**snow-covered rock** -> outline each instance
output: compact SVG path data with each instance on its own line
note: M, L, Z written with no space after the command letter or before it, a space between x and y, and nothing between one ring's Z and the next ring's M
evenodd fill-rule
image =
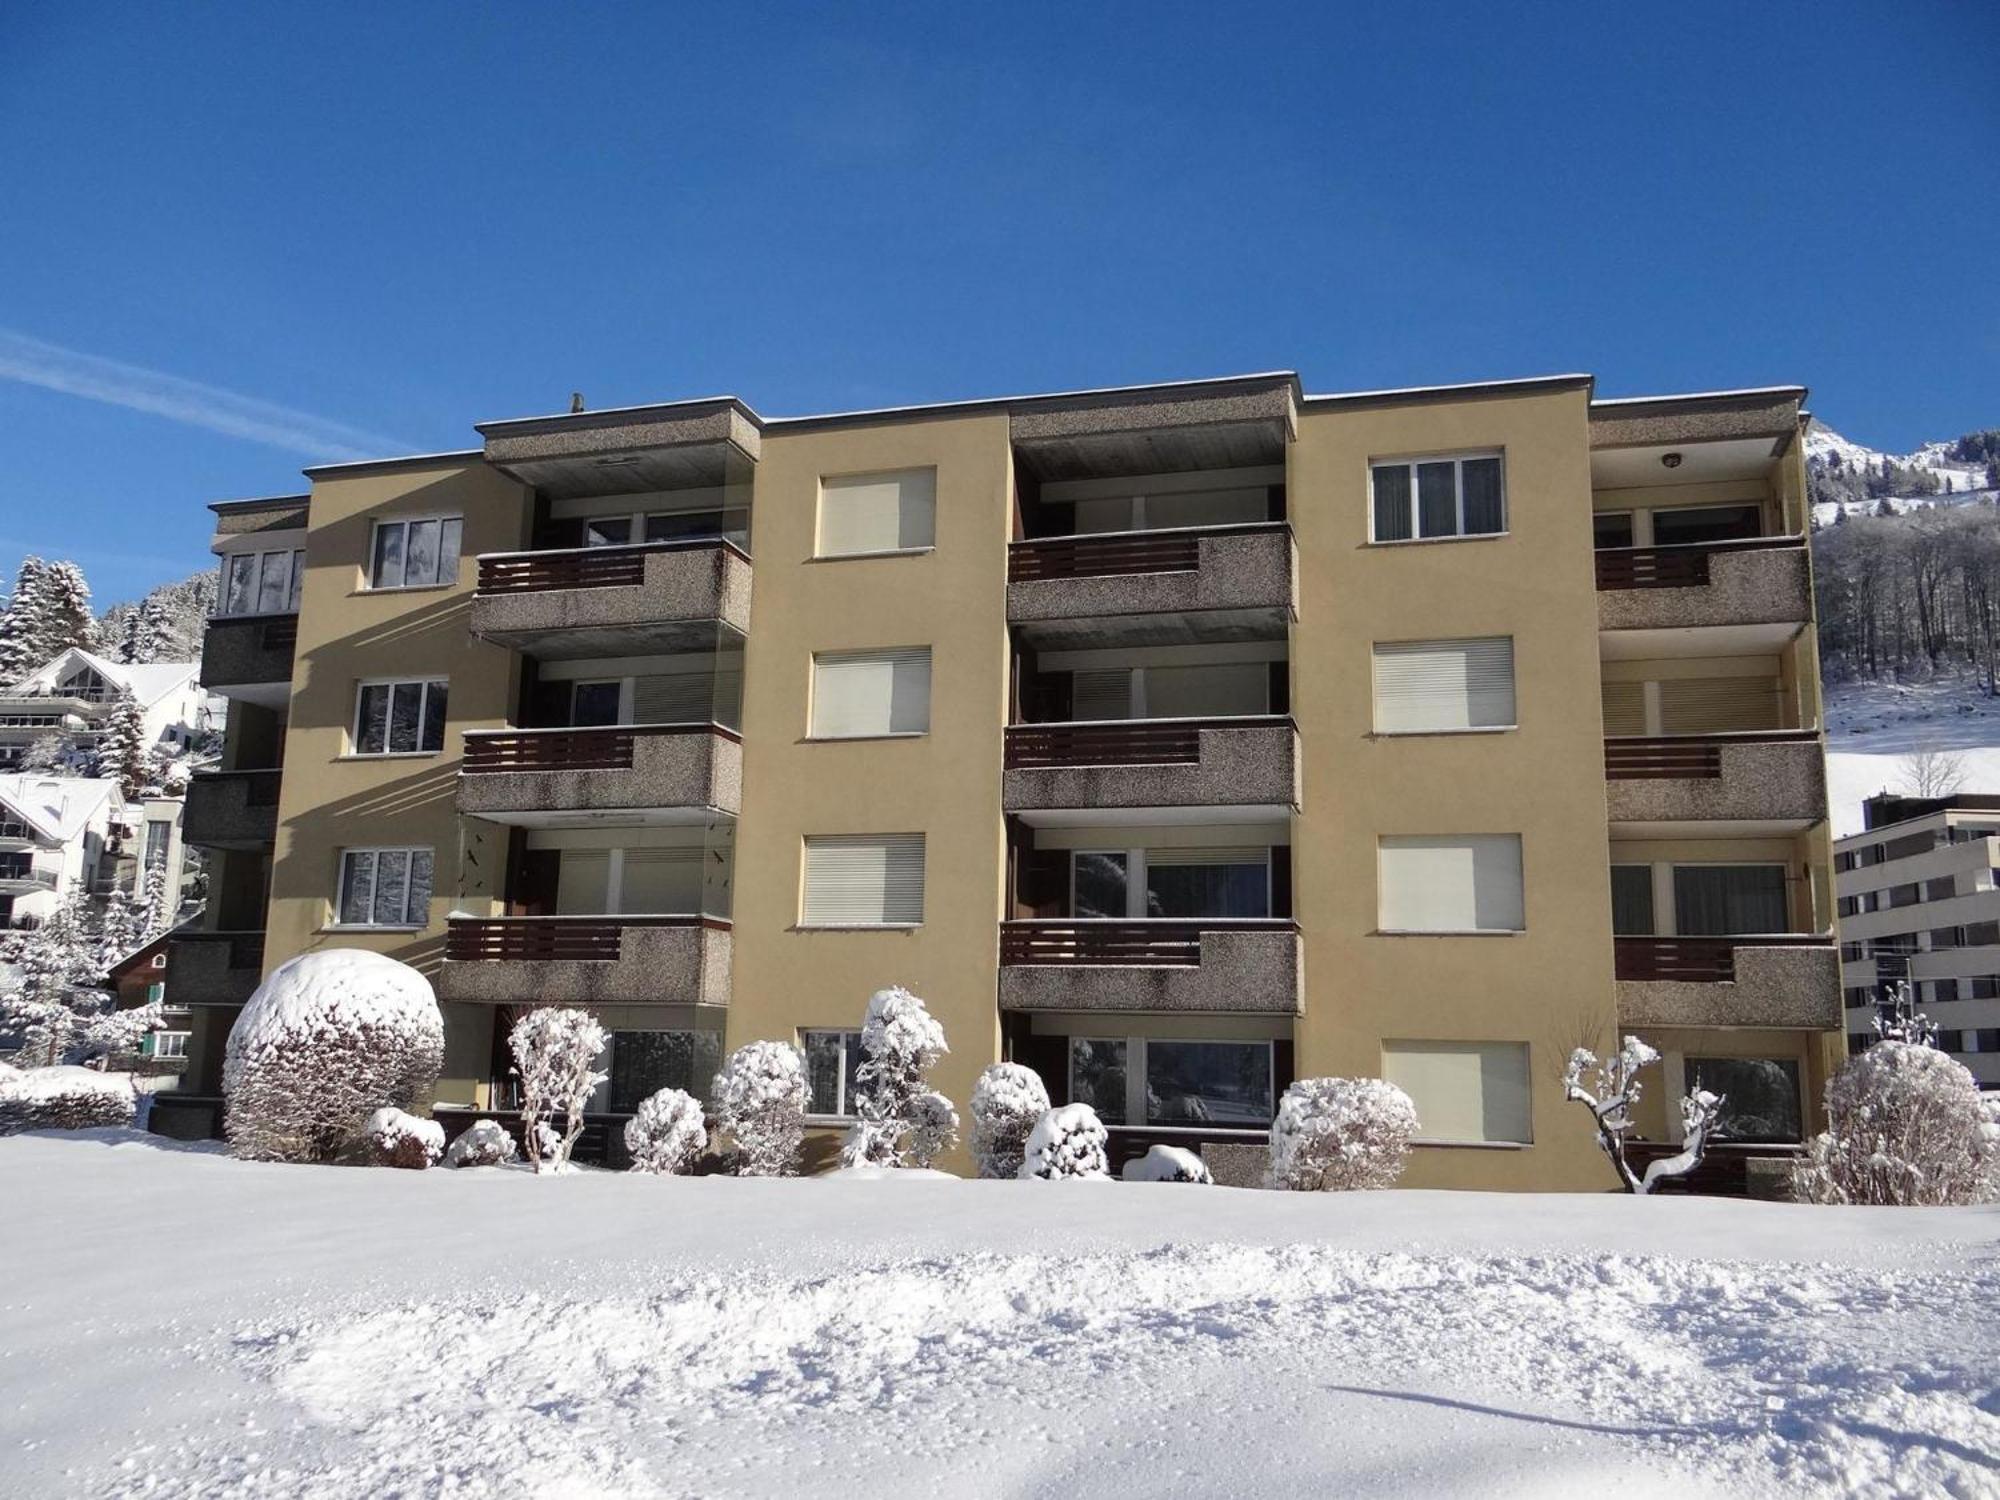
M1198 1154L1185 1148L1157 1143L1149 1147L1147 1153L1126 1163L1121 1174L1124 1181L1205 1184L1212 1184L1213 1178L1206 1164Z
M443 1154L445 1144L443 1127L435 1121L414 1116L392 1106L383 1106L370 1115L362 1132L369 1146L371 1165L421 1170L436 1164Z
M624 1138L634 1172L677 1175L690 1172L707 1146L708 1133L702 1105L691 1094L675 1088L663 1088L642 1100L624 1130Z
M1413 1103L1403 1090L1381 1079L1318 1078L1299 1080L1288 1087L1280 1102L1270 1135L1270 1186L1303 1191L1375 1189L1391 1186L1400 1174L1419 1123Z
M1038 1073L1017 1063L997 1063L986 1068L976 1081L971 1098L972 1127L969 1142L979 1176L986 1178L1017 1178L1029 1135L1050 1106L1049 1095Z
M130 1074L101 1072L81 1066L59 1065L24 1070L9 1068L0 1077L0 1136L37 1128L70 1130L130 1125L135 1117L136 1095Z
M476 1120L452 1140L444 1156L445 1165L452 1168L478 1167L502 1165L516 1160L518 1148L512 1135L495 1120Z
M1093 1108L1086 1104L1074 1103L1045 1111L1034 1127L1024 1147L1023 1162L1017 1174L1020 1179L1053 1180L1081 1179L1109 1180L1107 1153L1108 1133Z

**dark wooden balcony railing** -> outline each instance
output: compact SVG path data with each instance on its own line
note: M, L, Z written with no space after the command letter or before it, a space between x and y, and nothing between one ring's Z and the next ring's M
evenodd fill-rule
M1775 934L1769 935L1647 937L1619 937L1615 939L1615 975L1620 980L1675 981L1705 983L1733 982L1735 975L1734 953L1740 947L1832 947L1832 937L1803 934Z
M636 742L641 738L710 733L740 744L740 735L725 726L708 722L691 722L678 724L614 726L561 729L492 731L470 731L465 734L462 770L466 775L514 772L619 770L633 768Z
M1610 780L1679 779L1719 779L1721 775L1721 749L1732 744L1815 743L1817 731L1802 730L1738 734L1608 738L1605 745L1606 777Z
M445 958L452 962L507 961L546 962L585 961L616 962L621 956L623 931L634 928L706 928L728 932L731 923L723 919L693 914L675 915L539 916L484 918L455 917L448 919Z
M1710 582L1710 558L1717 553L1804 547L1803 539L1795 535L1652 547L1602 549L1596 552L1596 585L1599 590L1703 586Z
M1199 541L1205 536L1283 533L1288 525L1280 521L1166 530L1075 535L1014 541L1009 545L1009 583L1149 573L1195 571L1199 565Z
M1287 715L1165 720L1100 721L1009 726L1005 731L1004 766L1008 770L1114 765L1191 764L1200 760L1200 734L1202 730L1291 728L1294 721Z
M1000 963L1005 966L1105 965L1143 967L1200 965L1202 935L1206 932L1296 932L1294 920L1276 919L1013 920L1001 923Z
M649 556L665 552L728 549L747 559L749 554L724 537L697 537L631 545L486 555L479 559L478 593L487 595L642 585L646 561Z

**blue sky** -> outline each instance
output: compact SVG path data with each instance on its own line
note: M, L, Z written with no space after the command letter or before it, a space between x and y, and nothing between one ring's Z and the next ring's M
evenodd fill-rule
M1891 449L2000 422L2000 88L2000 8L1988 0L1665 5L1011 6L131 5L14 2L0 19L0 567L29 547L83 562L103 604L205 564L208 500L292 491L314 458L472 446L472 421L562 409L574 388L599 407L729 391L774 414L1283 368L1328 391L1589 369L1605 395L1803 381L1820 416L1855 439Z

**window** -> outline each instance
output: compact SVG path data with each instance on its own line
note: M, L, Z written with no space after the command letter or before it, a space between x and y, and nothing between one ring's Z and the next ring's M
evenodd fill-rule
M1964 946L1989 946L2000 945L2000 922L1985 921L1965 925L1963 929L1964 937Z
M448 700L446 679L364 683L358 688L352 754L371 755L439 752L443 747Z
M1791 1059L1686 1058L1687 1088L1705 1090L1724 1099L1716 1131L1717 1139L1745 1142L1796 1142L1802 1139L1798 1064Z
M713 1031L614 1031L611 1036L609 1109L617 1113L634 1112L643 1099L664 1088L678 1088L705 1102L721 1059L721 1036Z
M152 1034L151 1055L156 1058L167 1059L185 1059L188 1055L188 1048L191 1032L158 1032Z
M1894 909L1916 904L1920 899L1920 888L1917 883L1911 882L1890 887L1887 894L1889 908Z
M145 825L143 852L143 864L148 871L163 868L167 863L173 828L172 821L148 819Z
M1631 512L1598 512L1593 515L1593 542L1596 549L1628 548L1635 545L1634 519Z
M933 468L822 479L820 490L816 555L824 558L927 548L934 544L936 472Z
M223 558L218 614L225 616L297 612L304 568L304 549L288 549L261 553L231 553Z
M1460 458L1423 459L1372 464L1372 541L1379 542L1495 534L1505 531L1502 461L1498 453Z
M1532 1140L1529 1047L1523 1042L1384 1041L1382 1054L1383 1078L1403 1089L1415 1105L1418 1118L1417 1139L1444 1142L1529 1144Z
M1101 1039L1073 1038L1070 1043L1070 1101L1089 1104L1105 1124L1128 1124L1126 1106L1127 1082L1127 1042L1121 1038Z
M855 1076L860 1060L860 1032L856 1030L807 1030L802 1033L809 1083L808 1112L814 1116L848 1118L855 1114Z
M1653 936L1656 932L1652 866L1644 864L1629 864L1611 866L1614 936Z
M1762 533L1760 506L1752 504L1709 506L1671 510L1657 510L1652 514L1654 546L1666 546L1754 538Z
M1710 936L1783 933L1789 929L1785 866L1779 864L1728 866L1675 866L1673 871L1676 933L1685 936Z
M1960 998L1960 981L1955 978L1943 978L1931 982L1931 999L1934 1003L1955 1001Z
M1513 727L1516 721L1513 646L1511 636L1375 644L1373 653L1374 726L1377 733L1388 734Z
M1071 911L1077 918L1263 918L1271 915L1271 861L1269 848L1168 848L1072 851L1071 858Z
M1935 901L1951 899L1956 895L1956 877L1946 876L1925 881L1925 900Z
M1852 1009L1864 1007L1872 1003L1871 991L1865 986L1846 987L1843 992L1846 1008Z
M372 541L369 586L373 589L429 587L456 583L462 526L458 516L376 522Z
M626 545L630 543L632 536L632 520L630 516L594 518L584 523L584 546L591 547Z
M1940 927L1929 931L1929 946L1932 951L1936 951L1956 948L1962 945L1963 931L1956 927Z
M1128 852L1120 851L1075 851L1072 855L1072 914L1078 918L1124 918L1129 916Z
M1781 727L1777 679L1751 675L1713 678L1670 678L1658 682L1662 734L1702 734L1774 730Z
M931 649L927 647L817 653L813 656L810 735L815 739L852 738L927 733L930 719Z
M620 721L622 682L618 680L573 683L570 723L574 727L591 727L617 725Z
M342 853L336 926L413 928L426 926L433 882L433 851L429 848L352 849Z
M1378 926L1385 932L1460 932L1521 931L1525 928L1520 836L1516 834L1491 835L1383 836L1378 843Z
M1244 1042L1144 1039L1145 1124L1152 1126L1201 1125L1263 1129L1273 1118L1272 1048L1267 1041Z
M146 1004L160 1003L164 1000L165 987L164 982L156 981L148 984L146 992Z
M806 838L801 924L809 926L852 926L917 925L923 920L925 844L923 834L815 836Z

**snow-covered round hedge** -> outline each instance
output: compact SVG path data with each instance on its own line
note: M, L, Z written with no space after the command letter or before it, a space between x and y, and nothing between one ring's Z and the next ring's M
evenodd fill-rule
M1295 1081L1283 1095L1270 1133L1270 1186L1299 1191L1377 1189L1392 1186L1402 1170L1419 1123L1413 1103L1403 1090L1381 1079L1318 1078Z
M9 1067L0 1076L0 1135L40 1129L77 1129L130 1126L135 1118L136 1098L130 1074L101 1072L81 1066L62 1065L22 1070Z
M1018 1178L1028 1137L1051 1104L1041 1077L1030 1068L1014 1063L997 1063L985 1069L975 1083L970 1102L972 1120L969 1143L980 1178Z
M926 1074L949 1050L942 1027L919 996L899 985L874 992L867 1005L859 1038L860 1061L855 1072L856 1121L843 1144L842 1165L902 1166L907 1155L923 1154L917 1165L925 1166L956 1139L956 1110L928 1088Z
M634 1172L678 1175L690 1172L707 1146L708 1133L702 1106L690 1093L674 1088L664 1088L640 1101L633 1118L625 1125L624 1138Z
M445 1165L452 1168L480 1167L501 1165L516 1160L518 1149L514 1137L495 1120L477 1120L452 1140L444 1156Z
M383 1106L369 1116L363 1133L369 1149L370 1165L421 1170L436 1164L443 1154L445 1144L443 1127L435 1121L417 1117L390 1106Z
M1023 1179L1050 1180L1077 1179L1108 1179L1107 1132L1094 1110L1087 1104L1074 1103L1046 1111L1035 1125L1025 1145L1023 1162L1016 1175Z
M333 949L301 955L278 967L253 994L231 1029L225 1057L226 1133L233 1155L256 1160L333 1161L354 1144L371 1112L384 1104L406 1111L428 1107L443 1057L443 1023L431 986L419 971L384 955L361 950Z
M1193 1151L1165 1144L1153 1144L1145 1155L1126 1162L1121 1175L1125 1182L1187 1183L1209 1185L1213 1183L1212 1174L1203 1159Z
M809 1094L803 1055L798 1046L772 1041L756 1041L737 1049L726 1061L714 1080L713 1095L718 1121L740 1148L742 1175L787 1176L798 1172L804 1117Z
M1881 1041L1847 1062L1826 1087L1828 1130L1812 1141L1808 1158L1795 1173L1794 1189L1804 1201L1839 1204L1939 1206L1978 1203L2000 1197L2000 1122L1969 1071L1949 1055L1917 1042Z

